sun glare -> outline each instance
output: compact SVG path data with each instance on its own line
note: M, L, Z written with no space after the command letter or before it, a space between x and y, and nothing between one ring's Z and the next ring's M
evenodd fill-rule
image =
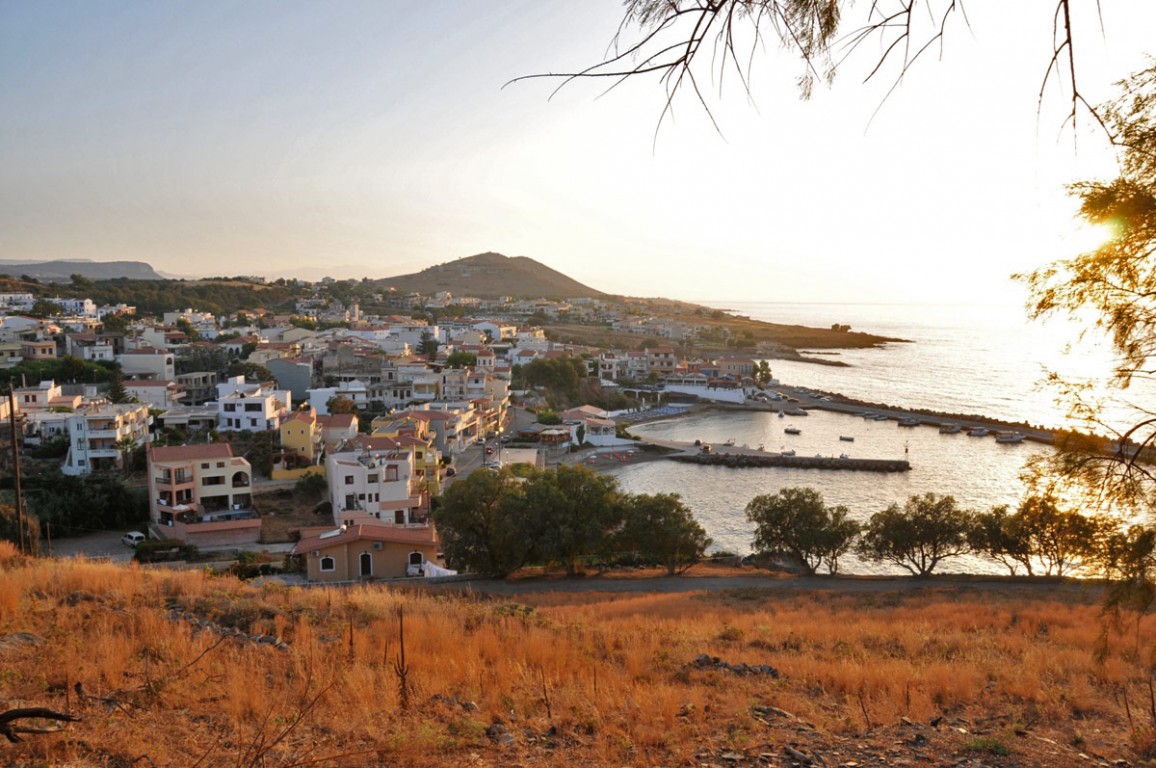
M1076 220L1070 234L1065 238L1076 254L1084 254L1093 252L1117 237L1118 233L1118 228L1115 222L1109 221L1098 223L1092 223L1081 220Z

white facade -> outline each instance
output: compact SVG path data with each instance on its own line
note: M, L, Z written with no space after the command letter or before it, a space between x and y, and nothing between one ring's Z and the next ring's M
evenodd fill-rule
M65 475L85 475L100 469L123 469L124 451L148 442L150 419L147 406L140 404L126 405L102 404L87 408L69 415L66 422L70 440L70 447L61 470Z
M118 357L122 372L126 378L136 378L153 379L170 381L175 379L175 357L171 352L155 349L140 349L126 352Z
M291 394L286 390L268 389L261 383L247 384L243 376L237 376L217 385L218 395L218 429L224 431L266 431L279 430L281 422L288 414L291 407Z
M326 475L329 487L335 525L353 525L358 524L411 526L428 524L428 507L424 493L415 474L412 452L395 448L364 448L332 454L326 457ZM365 441L371 445L376 442L383 446L392 442L384 438Z

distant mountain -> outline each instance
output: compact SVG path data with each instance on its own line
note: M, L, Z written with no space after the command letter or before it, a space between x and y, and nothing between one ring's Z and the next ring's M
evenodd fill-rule
M161 280L166 279L154 270L148 263L136 261L123 261L101 262L86 260L23 262L11 260L0 260L0 272L15 277L26 275L42 281L55 282L68 282L74 273L93 280L106 280L118 278L126 278L136 280Z
M429 295L447 291L455 295L488 298L511 296L518 298L552 298L603 297L608 295L580 283L528 257L508 257L497 253L487 252L427 268L417 273L375 281L382 286L406 293L413 292Z

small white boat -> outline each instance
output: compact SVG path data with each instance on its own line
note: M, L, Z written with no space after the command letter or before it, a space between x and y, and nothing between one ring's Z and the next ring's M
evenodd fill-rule
M972 437L984 437L990 434L990 429L983 427L976 427L969 430L968 435Z
M1022 442L1026 437L1024 434L1016 432L998 434L995 438L995 443L1014 444Z
M961 432L961 426L954 424L944 424L939 427L939 434L956 434Z
M839 438L840 441L850 442L854 442L855 439L854 436L846 435L840 435Z
M874 420L879 421L888 420L890 417L884 414L876 414L871 417L873 421Z
M919 419L913 418L903 418L898 421L897 425L901 427L918 427L921 423Z
M792 426L784 429L784 433L791 435L801 435L801 429Z
M789 449L787 450L783 450L779 453L783 456L787 456L792 457L796 455L796 451Z
M848 454L844 453L843 453L839 455L840 460L847 460L850 458Z
M783 410L779 410L781 411L778 411L778 416L779 418L783 418L785 417L785 413Z

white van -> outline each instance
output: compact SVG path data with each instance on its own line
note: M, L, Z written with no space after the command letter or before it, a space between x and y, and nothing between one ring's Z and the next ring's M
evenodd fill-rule
M122 543L135 549L139 543L145 540L145 535L138 531L130 531L122 536Z

